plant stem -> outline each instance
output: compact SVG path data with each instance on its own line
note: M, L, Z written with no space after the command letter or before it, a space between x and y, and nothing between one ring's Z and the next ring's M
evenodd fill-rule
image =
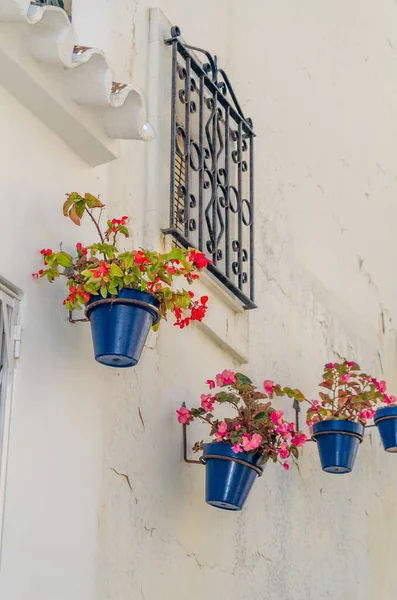
M85 210L90 217L93 222L94 223L97 230L102 244L106 243L105 242L104 237L102 233L98 223L95 219L91 212L86 208Z

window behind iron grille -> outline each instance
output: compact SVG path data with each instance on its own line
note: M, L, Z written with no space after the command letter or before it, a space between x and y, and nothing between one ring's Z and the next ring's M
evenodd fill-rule
M253 148L254 134L251 120L245 118L225 72L218 68L216 59L204 51L187 45L179 39L180 31L173 27L172 38L166 42L172 47L171 163L170 184L170 225L164 232L170 234L184 247L193 246L204 252L212 260L209 269L229 291L241 301L245 308L255 308L254 297L254 200L253 177ZM198 57L198 53L204 54L204 64Z

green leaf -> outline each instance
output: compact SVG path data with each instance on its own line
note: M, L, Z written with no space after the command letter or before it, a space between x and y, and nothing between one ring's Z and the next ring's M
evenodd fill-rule
M93 276L93 274L91 270L87 269L86 269L81 272L81 275L85 276L83 277L92 278Z
M104 298L108 297L107 296L107 287L106 285L102 285L100 289L101 296Z
M125 237L129 237L129 233L128 229L124 226L123 225L119 225L118 227L118 231L124 235Z
M127 270L130 269L134 262L134 255L131 253L129 253L125 258L125 267ZM119 254L119 258L120 260L120 256Z
M255 421L263 419L269 416L267 412L261 412L255 415L253 420Z
M178 248L174 248L172 251L166 254L160 256L161 261L165 263L169 262L172 260L178 260L182 261L185 257L184 251L182 249Z
M76 203L76 211L79 218L80 218L83 216L85 209L85 204L84 200L82 200Z
M288 387L285 387L283 390L286 395L290 398L293 398L294 396L294 390Z
M110 276L113 277L123 277L123 273L119 266L117 264L113 263L110 268Z
M90 208L100 208L104 207L104 204L96 197L88 193L86 193L84 197L87 205Z
M72 206L74 202L72 199L69 198L64 202L63 207L63 212L64 216L68 216L68 213L71 206Z
M229 402L235 405L237 405L239 401L239 397L232 393L224 392L220 392L216 394L216 400L222 403L223 402Z
M241 373L236 372L235 375L239 382L243 385L248 385L252 384L252 380L248 378L248 377Z
M301 402L305 400L305 397L299 389L295 389L293 390L295 399Z
M56 255L56 259L58 263L62 266L66 268L72 267L73 266L72 257L68 254L64 252L61 252Z

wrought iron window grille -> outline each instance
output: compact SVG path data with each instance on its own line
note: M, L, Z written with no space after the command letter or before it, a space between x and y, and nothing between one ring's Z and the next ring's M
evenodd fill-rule
M63 9L67 13L70 18L71 14L71 0L35 0L30 3L36 5L49 5L58 7Z
M245 117L225 71L217 67L217 57L200 48L188 45L180 39L181 33L178 27L172 27L171 38L164 42L172 47L170 217L169 226L162 232L171 235L184 247L195 247L207 254L211 261L208 269L231 293L241 301L245 309L257 308L254 299L254 181L253 177L254 149L254 135L252 120ZM197 54L204 56L205 62L201 62Z

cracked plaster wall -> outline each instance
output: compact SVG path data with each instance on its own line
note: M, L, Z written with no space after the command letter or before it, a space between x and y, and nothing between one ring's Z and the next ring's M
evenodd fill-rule
M161 243L145 207L147 150L138 142L122 142L121 159L93 170L76 158L62 142L0 88L0 128L8 144L1 144L2 251L0 255L0 274L23 289L23 348L16 375L0 583L0 598L7 600L212 600L220 596L233 600L395 600L394 541L397 534L396 458L383 453L376 430L365 437L352 475L335 477L321 473L314 443L305 447L300 467L287 473L269 464L240 515L219 511L204 505L204 469L182 463L181 432L173 413L182 401L196 402L206 378L224 368L240 366L197 328L176 333L170 322L149 338L141 364L127 371L107 370L93 362L89 328L69 325L62 307L63 286L32 283L30 274L39 267L40 247L55 247L61 240L66 250L76 242L76 229L61 216L60 206L64 192L72 189L102 193L113 214L132 214L132 245ZM250 360L244 370L259 383L266 377L301 387L314 395L323 363L340 355L355 357L365 368L387 379L391 390L397 391L396 345L397 285L395 274L397 199L397 33L397 3L391 0L320 3L267 0L184 3L179 0L165 0L157 3L171 21L180 26L187 40L217 53L235 86L245 112L254 119L256 133L256 280L259 309L250 313ZM82 44L100 46L107 52L120 79L129 74L145 90L148 84L148 2L97 0L74 1L73 25ZM77 241L89 241L93 230L85 223ZM203 436L197 427L191 428L191 441Z

